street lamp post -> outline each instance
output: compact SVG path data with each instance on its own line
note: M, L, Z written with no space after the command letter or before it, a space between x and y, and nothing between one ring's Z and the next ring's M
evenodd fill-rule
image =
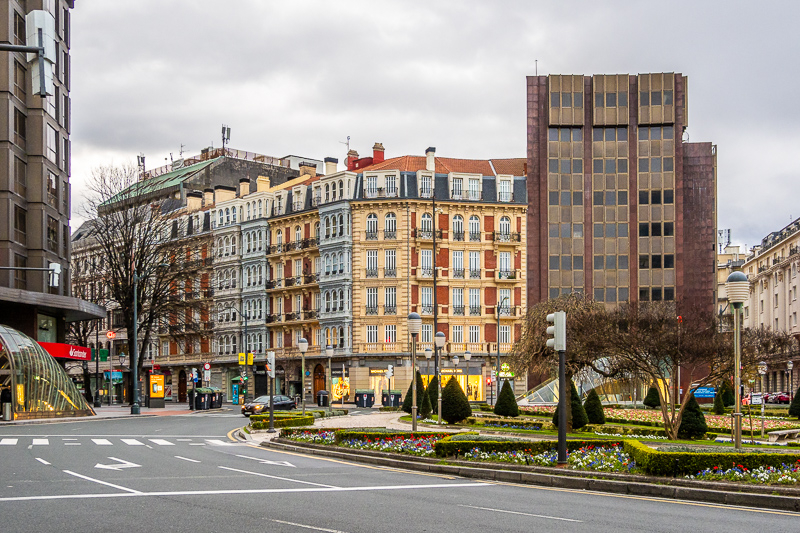
M741 313L743 304L749 297L750 284L746 275L737 270L729 275L726 282L726 289L729 302L733 305L734 331L734 360L735 382L734 427L734 448L740 452L742 448L741 436L742 432L741 389Z
M496 364L498 371L500 366L500 316L502 307L505 301L509 300L509 297L505 296L497 305L497 329L496 333L497 347L497 357ZM492 378L490 388L490 404L494 406L494 396L493 394L497 372ZM490 362L490 375L491 377L493 368ZM498 396L499 394L499 387L498 389Z
M421 318L419 314L413 312L407 316L408 330L412 337L412 431L417 432L417 393L416 370L416 344L417 336L421 328Z
M790 404L793 400L793 361L788 361L787 364L787 372L789 380L789 382Z
M332 357L334 350L331 345L326 345L326 354L328 358L328 363L329 379L328 384L329 389L328 402L329 410L332 409L333 393L332 370ZM344 374L342 374L342 386L344 382Z
M308 348L308 342L305 338L301 338L297 343L298 348L301 354L301 394L302 412L305 416L306 403L305 405L305 354Z
M760 361L757 366L758 372L761 376L761 437L764 438L765 434L765 410L763 390L764 390L764 377L767 371L767 363L763 361Z
M465 380L467 387L467 391L465 391L466 394L469 389L469 362L471 358L472 354L468 349L464 354L464 358L466 362L466 380ZM469 396L467 393L467 398L469 401Z
M435 364L434 372L435 372L437 380L437 424L441 425L442 420L441 416L442 398L441 369L440 364ZM444 332L437 332L434 337L434 347L438 354L437 361L446 342L446 338Z

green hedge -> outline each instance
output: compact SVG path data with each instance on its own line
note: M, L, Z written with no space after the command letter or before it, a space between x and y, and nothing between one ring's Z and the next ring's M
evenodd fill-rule
M434 449L437 456L442 457L451 457L471 451L476 448L485 452L499 452L522 451L534 455L556 449L558 445L557 441L492 440L454 440L450 438L444 438L434 444ZM567 440L567 449L571 451L587 446L609 446L614 441L604 440Z
M641 427L633 427L615 426L606 424L604 425L587 425L580 429L580 431L590 432L594 433L598 432L611 434L632 435L638 435L644 433L657 436L667 436L666 431L652 426Z
M779 467L783 464L791 465L800 460L800 455L788 453L729 453L725 452L715 453L671 452L658 451L635 440L623 440L623 448L635 460L637 467L647 474L662 476L693 475L703 470L717 466L723 469L727 469L737 465L741 465L749 469L765 466Z
M527 421L523 419L515 418L502 418L470 417L465 421L470 425L480 425L484 426L491 423L502 424L510 424L515 426L519 426L519 429L542 429L546 430L555 428L551 422L543 422Z
M295 426L306 426L314 424L314 417L310 415L305 417L282 417L274 419L274 427L279 428ZM252 420L256 417L251 417L250 427L254 430L260 430L269 429L269 415L265 416L267 417L261 416L261 420Z
M336 431L335 436L335 442L337 445L344 440L368 440L403 437L401 438L418 437L447 437L450 433L434 432L413 432L380 428L370 428L366 430L353 429L341 430Z

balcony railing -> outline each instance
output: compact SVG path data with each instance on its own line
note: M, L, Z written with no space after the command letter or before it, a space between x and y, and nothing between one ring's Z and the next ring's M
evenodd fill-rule
M479 306L470 305L469 308L469 312L470 316L479 316L483 313L480 312L482 311L480 306L478 305Z
M472 267L469 271L470 275L470 279L480 279L481 277L481 270L479 269L472 269Z
M521 234L518 232L493 232L492 237L495 242L521 242Z
M301 275L297 275L299 276L287 277L285 280L285 285L286 287L297 286L302 284L302 279L303 279Z
M282 322L283 315L277 314L270 314L266 316L265 322L268 323L273 323Z
M424 188L420 188L419 193L420 197L423 198L432 198L433 196L433 191L432 189L427 187L422 187Z
M279 288L283 287L283 280L281 279L276 279L274 280L268 280L266 283L266 289L270 289Z
M301 313L297 312L292 312L290 313L286 313L285 316L285 321L289 321L300 320L301 318Z
M499 192L498 195L498 201L503 202L512 202L513 200L513 193L509 192Z
M464 269L463 268L461 269L453 269L453 278L456 279L464 279L465 273Z
M397 277L397 273L396 268L384 268L384 278L393 278Z
M456 200L460 200L464 199L464 190L462 189L453 189L451 192L451 199Z
M367 268L366 270L365 277L368 278L378 278L378 269L376 268Z
M377 305L373 306L366 306L365 311L365 315L370 316L377 316L378 314L378 309Z
M312 199L312 206L315 207L319 206L321 203L321 195L314 195Z
M294 212L298 212L304 210L304 206L303 202L298 201L294 201L292 204L292 211Z
M397 238L397 234L396 230L384 230L384 240L396 240Z
M498 270L497 273L498 280L517 280L517 270Z
M370 241L371 240L378 240L378 234L377 230L371 231L367 230L366 233L366 240Z
M384 305L384 315L395 315L397 314L397 310L396 305Z
M462 304L462 306L453 306L453 315L458 316L464 316L465 314L465 308Z
M272 245L267 248L267 255L269 255L277 253L282 253L284 250L284 245L282 244L274 244L276 245Z
M319 274L315 273L313 274L306 274L304 277L304 284L308 284L317 283L319 280Z
M428 315L434 314L433 313L433 305L422 305L420 306L421 314Z
M482 191L478 190L468 190L467 192L466 190L466 195L465 199L472 201L478 201L482 199Z
M433 270L434 269L430 268L423 267L419 269L419 275L422 277L432 277L433 275Z
M317 310L306 310L304 313L304 318L307 320L313 319L317 319L319 316L319 311Z
M455 241L461 241L463 242L465 238L465 233L462 231L459 232L454 232L452 233L454 242Z
M414 237L418 239L432 239L434 235L433 230L425 229L414 229ZM442 230L436 230L436 237L441 239L442 235Z
M481 233L479 232L469 232L469 241L472 242L481 242Z
M317 247L318 245L318 239L314 237L302 240L302 248L304 249Z

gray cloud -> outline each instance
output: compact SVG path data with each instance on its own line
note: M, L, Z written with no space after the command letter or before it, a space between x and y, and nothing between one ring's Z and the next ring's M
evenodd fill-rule
M190 154L219 141L220 123L232 126L232 147L274 155L344 156L346 136L361 154L367 154L375 140L385 143L387 155L418 154L433 144L441 155L468 158L525 156L525 76L534 74L535 60L539 59L539 73L627 73L675 71L689 76L689 131L692 141L713 141L719 146L719 226L732 229L735 242L752 244L800 214L791 199L797 173L793 153L800 140L795 124L798 36L794 26L800 5L790 2L697 1L649 2L409 1L387 2L152 0L79 1L72 17L73 187L78 196L91 167L101 163L130 161L139 151L147 154L148 166L157 166L184 144Z

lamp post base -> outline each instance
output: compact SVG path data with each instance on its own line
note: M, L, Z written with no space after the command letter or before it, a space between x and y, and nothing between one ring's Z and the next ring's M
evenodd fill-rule
M138 403L135 403L131 405L131 414L134 415L139 415L140 413L140 407Z
M412 414L411 412L412 420L412 431L415 432L417 431L417 406L412 406Z
M94 407L96 408L101 407L101 402L99 398L99 397L94 399L93 406Z

